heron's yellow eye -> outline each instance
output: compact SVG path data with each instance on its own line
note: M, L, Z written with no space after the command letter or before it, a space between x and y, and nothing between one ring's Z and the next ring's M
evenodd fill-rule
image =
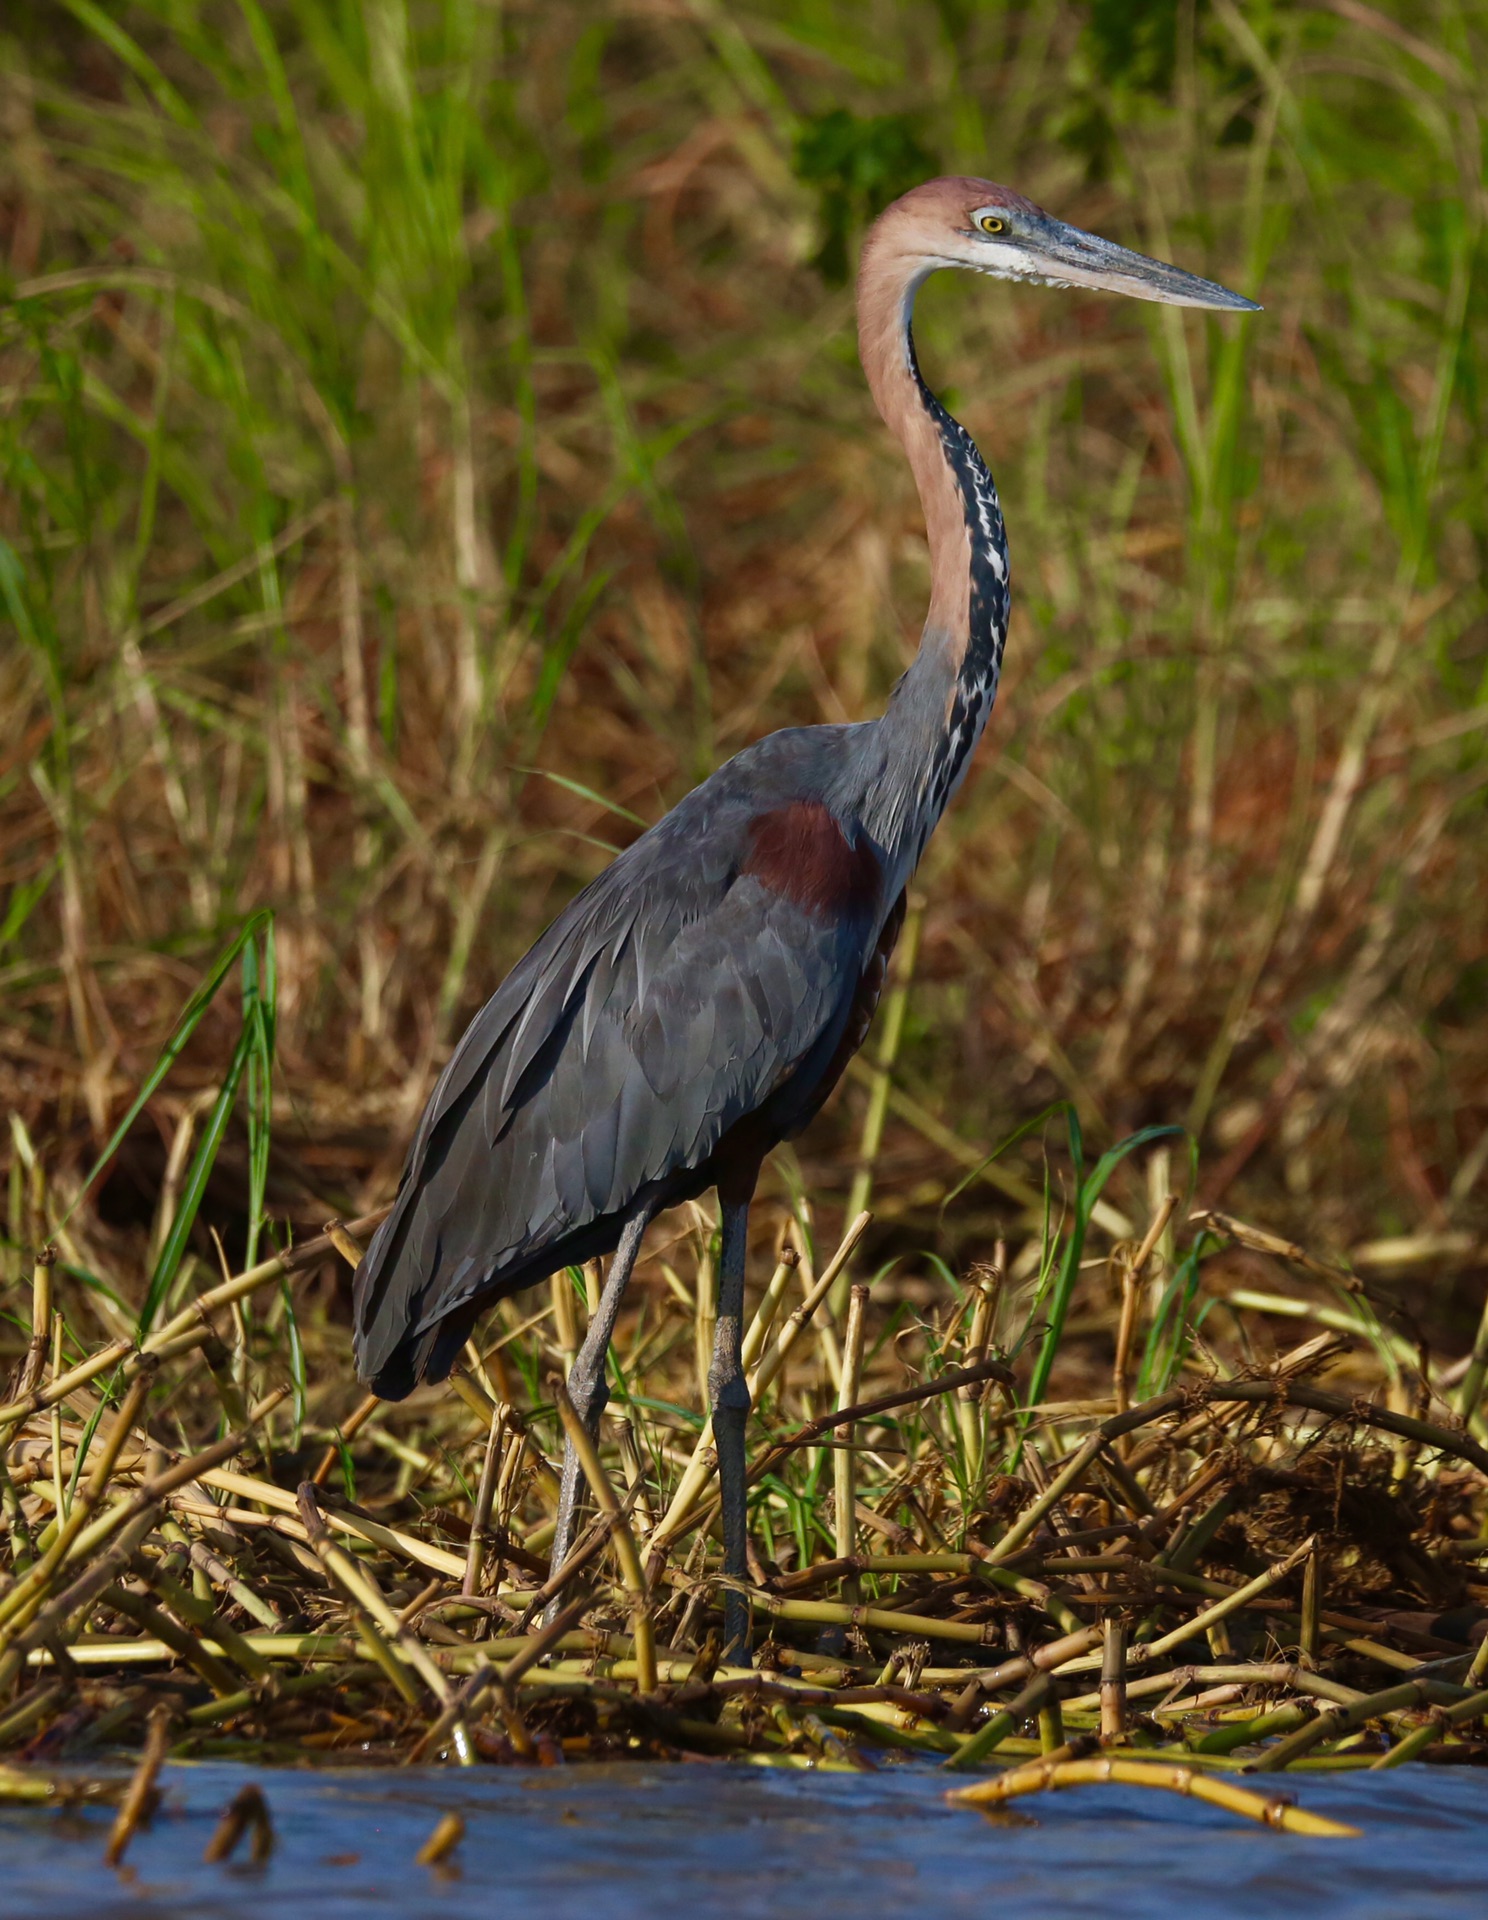
M978 224L982 232L991 235L1001 234L1005 229L1007 223L1000 217L990 214L985 214L979 218Z

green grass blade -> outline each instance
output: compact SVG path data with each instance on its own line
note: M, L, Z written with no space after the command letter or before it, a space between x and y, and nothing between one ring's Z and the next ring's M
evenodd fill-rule
M1049 1322L1028 1389L1027 1405L1034 1406L1042 1399L1050 1377L1081 1262L1089 1220L1095 1204L1116 1167L1133 1151L1155 1140L1180 1134L1182 1129L1174 1125L1159 1125L1143 1128L1108 1150L1081 1184L1051 1301ZM1078 1120L1070 1109L1072 1147L1079 1145Z
M161 1085L196 1030L236 958L262 927L271 923L272 916L265 911L254 914L214 962L205 979L191 997L167 1043L142 1083L137 1095L82 1182L60 1224L64 1226L90 1188L108 1164L150 1098Z
M189 1168L178 1207L156 1263L136 1327L136 1340L142 1340L148 1333L179 1268L206 1189L207 1182L221 1146L242 1077L252 1050L252 1034L245 1028L238 1041Z

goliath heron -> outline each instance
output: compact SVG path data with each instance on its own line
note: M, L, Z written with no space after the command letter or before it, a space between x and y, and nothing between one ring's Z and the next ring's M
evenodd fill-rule
M356 1274L355 1311L358 1371L378 1394L395 1399L448 1373L483 1308L572 1264L614 1253L568 1389L591 1433L606 1403L605 1356L646 1227L658 1211L716 1187L722 1213L715 1345L709 1377L718 1459L726 1575L742 1577L747 1563L745 1427L750 1401L740 1362L748 1209L764 1156L814 1117L865 1035L903 915L906 886L986 724L998 682L1010 607L1007 545L995 485L970 436L930 392L917 366L910 321L916 290L936 268L963 268L1000 278L1097 289L1180 306L1253 312L1255 302L1060 222L1020 195L980 179L937 178L891 204L865 236L857 288L860 357L877 409L907 455L927 521L931 600L917 654L876 720L781 730L742 750L632 844L560 914L469 1025L424 1109L392 1212L378 1229ZM552 1564L570 1545L581 1481L572 1444L565 1455ZM725 1644L747 1658L748 1608L732 1589L725 1596Z

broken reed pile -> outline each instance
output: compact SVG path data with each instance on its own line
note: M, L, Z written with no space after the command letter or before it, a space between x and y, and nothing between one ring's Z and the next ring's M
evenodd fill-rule
M11 0L0 27L0 1108L20 1111L57 1177L95 1153L205 965L246 911L272 907L280 929L279 1057L296 1091L278 1115L272 1197L305 1231L380 1200L423 1096L465 1022L567 898L704 774L762 731L878 711L919 638L927 557L915 490L857 368L845 271L863 223L893 193L937 172L991 174L1074 221L1257 294L1266 317L1236 329L1099 297L932 281L916 312L923 363L988 453L1012 531L1014 616L993 733L928 853L915 1004L886 1116L879 1219L961 1264L990 1255L1006 1211L984 1182L941 1217L949 1155L974 1168L1002 1131L1064 1096L1105 1142L1161 1113L1202 1139L1208 1200L1339 1247L1430 1236L1435 1319L1457 1340L1480 1301L1488 1210L1488 901L1481 883L1488 751L1488 297L1481 185L1488 0L1280 6L874 0L675 0L674 4L132 0ZM232 1032L216 1011L109 1183L112 1223L149 1220L178 1130L210 1106ZM846 1198L861 1078L805 1143L804 1184L821 1205ZM229 1130L219 1227L247 1184L242 1133Z
M80 1347L78 1328L124 1308L44 1247L34 1268L32 1329L0 1413L8 1574L0 1594L0 1748L30 1765L0 1790L38 1793L38 1768L147 1744L139 1805L163 1755L513 1765L605 1758L733 1757L771 1766L863 1768L914 1755L961 1775L1038 1760L960 1797L977 1804L1046 1786L1133 1777L1303 1828L1273 1802L1195 1782L1197 1773L1377 1767L1488 1756L1488 1455L1475 1405L1465 1423L1349 1274L1224 1215L1176 1221L1170 1195L1141 1236L1081 1262L1088 1183L1064 1230L944 1288L944 1307L913 1319L887 1279L849 1285L867 1214L818 1268L802 1213L787 1222L744 1349L751 1380L753 1670L721 1665L712 1451L697 1406L711 1287L709 1222L654 1260L618 1333L610 1414L584 1461L596 1512L563 1566L549 1566L557 1450L572 1416L560 1386L598 1276L574 1273L497 1310L450 1385L397 1405L355 1400L346 1330L322 1321L276 1346L305 1275L356 1250L378 1216L352 1222L168 1308L153 1330ZM1291 1273L1287 1293L1220 1296L1208 1252L1230 1241L1265 1250ZM1101 1394L1055 1399L1075 1333L1115 1356ZM1290 1351L1270 1348L1276 1310L1326 1324Z

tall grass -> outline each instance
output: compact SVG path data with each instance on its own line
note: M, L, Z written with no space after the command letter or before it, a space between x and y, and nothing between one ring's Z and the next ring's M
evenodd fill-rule
M103 1238L151 1220L173 1138L211 1138L229 1175L194 1216L251 1261L262 1212L314 1222L382 1198L418 1106L458 1026L572 889L716 762L769 726L869 712L904 665L926 594L914 495L856 372L842 267L875 204L934 166L1009 179L1059 213L1257 293L1266 315L1240 328L1077 295L933 282L918 320L925 364L986 449L1004 493L1016 564L1016 617L993 739L925 864L925 924L874 1181L884 1255L987 1252L1041 1184L1038 1131L942 1209L949 1188L1022 1120L1064 1099L1098 1151L1145 1126L1186 1123L1202 1142L1203 1196L1365 1259L1417 1261L1450 1316L1481 1232L1488 1119L1482 860L1488 658L1481 94L1488 26L1483 0L1279 9L1247 0L1020 6L805 0L613 14L574 4L500 10L465 0L75 0L13 8L0 38L0 220L9 273L0 322L0 875L0 1099L47 1148L64 1200L111 1132L210 960L256 909L276 914L277 986L260 1004L279 1051L269 1160L267 1056L219 999L127 1141L101 1194ZM856 1081L775 1188L846 1197L865 1092ZM1131 1222L1148 1217L1140 1156L1112 1167L1109 1198Z

